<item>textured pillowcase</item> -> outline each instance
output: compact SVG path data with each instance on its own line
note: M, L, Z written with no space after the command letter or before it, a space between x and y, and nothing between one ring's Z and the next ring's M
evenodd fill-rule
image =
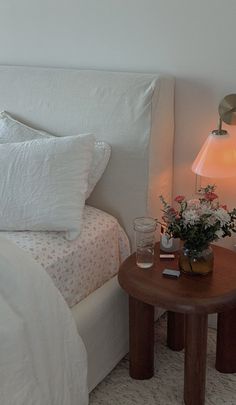
M66 239L71 240L76 238L81 230L84 204L88 185L87 181L94 148L94 138L91 134L83 137L75 136L60 138L41 139L25 142L4 144L0 145L0 159L1 163L0 178L0 194L1 198L0 211L0 230L16 231L21 230L44 231L67 231Z
M36 139L55 137L56 136L51 134L44 131L38 130L28 126L17 120L11 117L11 115L4 111L0 113L0 144L2 143L23 142L31 140ZM89 175L88 180L88 189L86 193L86 200L92 192L97 183L100 179L105 170L110 158L111 151L111 147L107 143L103 141L95 141L93 158Z

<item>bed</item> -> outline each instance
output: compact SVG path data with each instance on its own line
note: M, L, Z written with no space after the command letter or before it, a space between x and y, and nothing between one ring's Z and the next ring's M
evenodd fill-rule
M88 362L88 386L90 391L104 378L128 351L128 314L127 297L120 288L117 281L118 260L122 261L129 253L127 237L134 248L132 222L135 217L146 215L160 218L160 205L158 197L161 193L171 200L172 180L174 118L174 81L172 77L160 74L150 74L70 69L0 66L0 109L8 111L27 124L60 136L71 135L81 132L92 132L98 140L104 140L111 145L112 153L107 169L86 203L85 213L87 226L91 228L84 237L84 245L80 244L81 237L73 243L63 240L59 232L32 232L29 238L29 233L4 232L4 236L26 251L46 269L61 292L70 308L80 334L87 350ZM75 279L74 269L76 256L88 249L87 258L93 256L93 245L95 240L99 240L98 251L106 244L107 259L95 268L99 260L95 258L84 265L85 271L80 273L80 279ZM116 251L111 254L113 247L108 244L116 232ZM65 250L66 260L60 256L59 251ZM93 224L97 222L100 226L97 230L93 230ZM86 235L95 232L96 236L89 239ZM107 231L107 237L102 242L102 238ZM62 268L62 273L58 273L58 268ZM119 258L112 262L111 257Z

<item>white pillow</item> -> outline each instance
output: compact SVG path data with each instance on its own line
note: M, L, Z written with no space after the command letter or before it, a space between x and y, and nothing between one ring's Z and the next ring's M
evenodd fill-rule
M11 117L12 116L3 110L0 114L0 143L23 142L30 140L44 138L44 139L49 138L56 135L49 134L45 131L38 130L28 126L17 120ZM111 152L111 148L106 142L102 141L95 141L93 158L89 175L88 182L88 189L86 195L86 200L92 192L97 183L100 179L105 170L110 158Z
M83 211L87 189L87 181L94 148L94 138L91 134L83 137L75 136L59 138L41 139L18 143L0 144L0 160L1 164L0 177L0 230L16 231L21 230L44 231L67 231L67 239L71 240L76 238L81 231Z

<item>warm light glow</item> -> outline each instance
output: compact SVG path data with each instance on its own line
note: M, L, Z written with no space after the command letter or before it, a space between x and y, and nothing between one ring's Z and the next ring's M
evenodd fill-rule
M199 175L207 177L219 178L223 178L236 176L236 143L234 139L227 133L223 135L218 135L211 133L208 137L197 156L192 166L192 171Z

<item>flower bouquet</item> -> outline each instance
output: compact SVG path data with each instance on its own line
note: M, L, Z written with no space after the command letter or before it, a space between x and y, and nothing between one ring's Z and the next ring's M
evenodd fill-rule
M179 195L174 200L178 205L177 209L169 205L161 195L160 198L163 205L163 220L165 224L167 233L170 237L179 238L184 242L183 250L180 255L179 264L182 271L190 273L206 274L213 270L213 253L209 243L218 240L227 236L231 236L232 232L236 232L236 209L229 211L226 205L221 205L215 192L215 185L209 185L199 190L200 196L197 198L186 200L185 196Z

